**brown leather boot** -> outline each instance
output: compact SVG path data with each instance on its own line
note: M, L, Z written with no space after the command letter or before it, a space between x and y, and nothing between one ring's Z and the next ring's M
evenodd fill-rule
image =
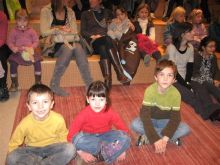
M109 60L107 59L102 59L102 61L101 59L99 63L100 65L101 70L104 80L105 84L108 88L110 90L112 85L111 70L111 64Z
M113 65L115 71L117 75L117 79L122 83L124 84L125 83L130 82L132 78L131 77L128 72L125 71L120 62L120 59L119 54L116 48L111 48L113 49L109 49L108 52L109 55L111 59L111 61ZM125 74L126 72L126 76Z

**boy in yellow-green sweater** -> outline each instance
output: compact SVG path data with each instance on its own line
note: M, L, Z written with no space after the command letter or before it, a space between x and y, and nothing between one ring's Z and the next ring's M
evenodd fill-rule
M61 115L51 110L54 104L53 94L50 88L45 85L41 84L36 84L29 89L27 97L27 106L31 113L24 118L19 124L16 128L13 134L9 143L9 151L6 162L8 165L27 164L39 164L44 165L48 164L59 165L65 165L75 156L76 152L75 148L72 144L67 142L67 130L65 122Z
M179 138L184 136L188 134L190 130L187 124L181 122L180 110L181 96L177 89L172 85L175 81L175 78L177 73L177 69L175 65L172 61L162 60L157 64L154 75L156 82L149 86L145 91L144 97L141 108L140 112L140 116L132 121L131 126L133 130L141 135L138 140L137 145L141 145L141 144L145 143L153 144L155 148L155 153L165 153L167 146L167 142L173 142L178 145L180 145L180 140Z

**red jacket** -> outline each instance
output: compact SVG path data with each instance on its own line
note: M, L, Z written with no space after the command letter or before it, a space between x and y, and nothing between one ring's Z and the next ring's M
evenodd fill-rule
M90 106L87 106L80 112L79 113L73 121L70 126L69 132L67 138L68 141L71 142L73 137L78 133L82 131L83 132L94 134L99 133L104 133L109 131L112 130L112 126L115 126L116 129L121 130L125 132L128 132L128 129L124 122L122 121L120 117L116 112L112 111L111 106L107 111L101 110L103 111L99 112L98 113L93 111Z

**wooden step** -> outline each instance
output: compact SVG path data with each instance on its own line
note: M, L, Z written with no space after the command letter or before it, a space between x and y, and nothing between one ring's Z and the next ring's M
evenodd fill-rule
M75 60L72 60L69 65L66 71L61 80L61 86L63 87L80 86L84 86L84 84L82 80L77 66ZM150 65L146 67L143 62L143 60L141 60L138 70L135 77L134 78L131 83L132 84L136 83L137 84L145 83L149 83L154 81L154 76L155 60L151 60ZM19 66L18 69L18 76L19 88L22 89L27 89L31 87L34 83L34 70L33 66ZM56 60L57 59L45 58L44 59L41 64L42 64L42 83L49 85L53 72ZM92 77L93 77L93 80L103 80L102 74L100 70L99 63L98 64L100 56L96 55L92 55L94 56L88 57L88 59L90 68ZM120 82L118 81L115 73L113 67L112 68L112 83L115 84L120 84ZM8 85L10 86L11 82L10 78L8 73ZM8 72L10 73L10 69Z

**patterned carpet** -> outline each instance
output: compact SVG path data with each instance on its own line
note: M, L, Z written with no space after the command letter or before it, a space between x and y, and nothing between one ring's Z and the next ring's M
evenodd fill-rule
M214 165L220 164L220 122L212 123L209 121L203 121L199 116L195 114L192 108L184 103L182 103L182 108L181 112L182 120L186 122L191 128L191 134L188 136L182 139L182 146L178 147L172 144L168 144L168 147L165 155L159 155L155 154L152 146L143 146L139 148L135 146L135 141L137 140L137 136L134 132L130 131L130 135L132 140L132 145L128 152L126 160L115 164L124 165L144 165L148 164L157 165ZM119 113L128 126L131 122L132 119L139 115L139 109L142 101L144 92L146 85L142 84L143 85L119 86L113 86L111 94L112 107ZM76 114L84 107L85 103L85 91L83 87L75 87L73 88L65 88L70 92L70 96L65 98L56 96L55 99L55 105L54 110L62 114L66 120L67 128ZM28 111L25 105L26 95L26 91L22 91L20 100L15 119L14 123L14 127L18 124L21 119L28 113ZM74 161L72 161L72 165L74 165Z

